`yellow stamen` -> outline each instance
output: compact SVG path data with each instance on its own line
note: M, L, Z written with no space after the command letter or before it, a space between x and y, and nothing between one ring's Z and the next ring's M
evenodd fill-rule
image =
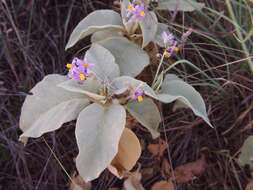
M66 68L71 69L72 68L72 64L68 63L67 65L66 63Z
M81 81L85 80L86 77L85 77L84 73L80 73L79 76L79 77Z
M130 4L129 4L127 9L130 11L133 11L134 9L134 7Z
M175 47L174 51L177 52L180 50L178 47Z
M171 54L166 51L165 50L164 55L166 58L172 57L171 56Z
M83 66L86 68L88 68L89 64L88 63L84 63Z
M138 96L137 99L138 102L142 102L143 100L143 96Z
M140 14L141 17L144 17L145 15L145 11L141 11Z

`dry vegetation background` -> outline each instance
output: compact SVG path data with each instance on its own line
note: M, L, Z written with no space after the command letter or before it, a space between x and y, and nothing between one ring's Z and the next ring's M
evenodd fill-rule
M158 181L163 180L172 175L177 178L175 185L177 190L244 190L250 179L250 169L246 166L239 166L236 159L245 138L253 132L253 76L248 67L240 44L233 35L235 31L233 24L225 17L221 16L221 12L227 15L225 2L221 0L204 0L208 8L198 12L188 14L176 13L162 13L163 21L169 23L172 27L172 31L180 30L183 26L192 27L195 31L190 40L181 53L180 57L188 60L202 71L196 70L192 66L180 65L173 70L194 86L201 93L205 100L210 118L216 129L211 129L200 119L195 117L190 110L183 109L173 112L171 104L163 107L163 122L160 127L161 139L153 140L147 131L140 127L133 129L141 141L143 150L140 160L142 178L141 183L145 189L149 189ZM72 175L75 171L74 158L77 154L77 148L74 136L74 123L69 123L56 132L45 135L44 138L31 139L25 148L18 140L20 133L18 123L21 105L30 89L48 73L66 73L64 66L80 48L88 44L88 39L71 51L65 52L64 47L71 32L76 24L89 13L93 10L105 8L117 9L111 0L70 0L66 1L56 0L0 0L0 139L0 190L61 190L69 188L69 179L52 153L53 151L68 173ZM123 182L105 171L100 178L92 182L94 190L104 190L114 187L121 187ZM252 11L237 1L233 1L239 25L248 32L252 26L252 20L245 10ZM251 56L253 51L253 39L249 39L246 44ZM204 71L210 78L204 77ZM45 142L45 140L52 149L51 151Z

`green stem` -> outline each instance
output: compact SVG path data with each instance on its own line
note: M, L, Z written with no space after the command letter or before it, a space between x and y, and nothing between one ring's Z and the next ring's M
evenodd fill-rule
M234 13L230 0L226 0L226 4L229 12L229 14L234 23L234 25L237 35L240 40L241 46L244 52L245 56L247 59L248 64L253 75L253 63L250 57L250 54L248 49L244 41L243 40L243 36L239 27L238 26L237 20Z
M164 51L164 52L159 63L156 73L154 79L152 83L152 87L153 87L156 81L160 70L165 56L165 52L167 51Z

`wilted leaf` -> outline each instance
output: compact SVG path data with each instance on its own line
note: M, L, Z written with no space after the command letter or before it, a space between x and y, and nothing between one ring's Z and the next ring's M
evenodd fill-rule
M67 80L66 76L55 74L47 75L41 82L37 83L35 87L30 90L33 95L28 95L25 100L22 107L20 119L20 127L24 133L20 136L24 140L25 137L39 137L44 133L52 131L58 129L64 123L76 119L79 113L83 108L87 106L89 102L83 95L79 93L69 92L61 88L57 87L58 84L63 82Z
M99 45L100 44L110 51L114 56L116 60L116 62L119 66L121 75L131 76L134 77L141 73L142 71L150 62L148 54L138 46L132 42L131 43L128 39L121 37L114 37L101 41L99 41Z
M158 131L157 132L160 122L161 122L161 118L160 113L158 109L156 104L154 103L152 99L148 98L143 98L145 99L141 102L131 102L127 104L126 108L131 115L139 122L145 127L149 130L153 137L153 138L157 138L160 135Z
M152 187L151 190L173 190L175 189L172 181L171 180L167 181L163 180L163 181L156 182Z
M158 22L157 17L155 13L151 11L149 11L141 22L140 21L140 26L142 31L143 41L142 46L143 48L149 44L149 43L155 39L156 31L157 33Z
M102 46L98 44L92 44L91 48L87 51L85 56L88 61L95 65L93 67L91 70L94 72L96 77L100 80L109 81L114 78L119 76L120 74L119 66L115 63L115 59L111 52Z
M157 9L173 11L186 11L190 12L195 10L199 10L203 8L206 5L203 3L199 3L192 0L159 0Z
M116 176L121 177L125 171L130 171L135 165L141 154L141 148L140 143L137 137L130 129L126 128L125 128L120 138L118 152L111 164L111 168L109 165L108 169Z
M245 141L241 149L241 153L239 157L239 160L244 164L249 164L252 168L253 166L253 135L251 136L249 136Z
M145 190L141 183L141 173L138 172L140 171L138 171L131 173L131 174L124 182L124 190Z
M86 183L82 178L80 175L76 175L78 176L72 176L71 179L72 179L68 190L91 190L92 188L92 184L89 182Z
M123 35L122 31L121 31L117 29L108 29L106 30L98 31L94 33L91 37L91 42L94 43L104 40L108 38L117 37L122 37Z
M181 183L185 183L192 180L195 176L200 175L204 172L207 167L207 162L206 164L205 156L203 155L201 155L201 158L193 162L190 162L183 165L177 167L174 171L175 179L173 179L177 182Z
M76 159L76 165L80 175L84 178L85 181L90 181L98 177L103 170L108 166L116 155L118 151L118 147L120 138L125 126L126 120L126 113L124 107L120 105L111 105L106 108L94 103L85 108L80 114L77 120L76 129L76 134L77 144L79 149L79 153Z
M115 29L123 29L123 24L120 15L116 12L112 10L96 10L91 13L82 20L79 23L75 28L71 34L68 42L65 48L66 49L67 49L73 46L81 39L97 31L114 28Z
M213 127L210 122L208 118L208 116L206 112L206 107L203 99L199 93L190 85L183 81L178 78L174 78L173 75L169 75L169 77L165 77L164 81L161 88L160 94L158 95L158 99L163 102L166 103L170 103L176 100L183 102L186 105L190 108L191 108L194 113L198 116L202 118L209 126Z
M152 153L153 156L158 157L162 157L164 153L164 152L167 148L167 145L165 141L161 139L158 140L160 141L156 144L149 144L147 148L148 148L149 152Z

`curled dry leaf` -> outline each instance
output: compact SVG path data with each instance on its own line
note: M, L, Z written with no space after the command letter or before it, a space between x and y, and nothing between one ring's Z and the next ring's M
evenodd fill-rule
M124 185L124 186L123 190L145 190L141 183L141 177L142 177L140 172L138 171L139 169L135 172L131 173L129 177L125 180Z
M167 181L163 180L163 181L156 182L152 187L151 190L173 190L175 189L172 181L171 180Z
M183 165L177 167L174 172L175 178L174 180L177 182L181 183L185 183L193 179L195 176L200 175L204 172L207 167L207 165L206 160L204 155L202 154L200 159L196 160L197 161L187 163Z
M90 182L88 182L86 183L80 175L75 176L74 174L71 179L72 179L72 182L71 182L68 190L91 190L92 188L92 186Z
M158 140L160 141L156 144L149 144L148 147L149 152L153 154L152 155L155 157L159 157L158 158L162 157L165 150L166 150L167 146L165 141L161 139Z
M141 154L141 146L139 141L137 137L130 129L126 128L125 128L121 136L119 143L118 152L111 164L108 168L110 172L119 177L122 177L124 173L124 172L129 171L134 167Z

